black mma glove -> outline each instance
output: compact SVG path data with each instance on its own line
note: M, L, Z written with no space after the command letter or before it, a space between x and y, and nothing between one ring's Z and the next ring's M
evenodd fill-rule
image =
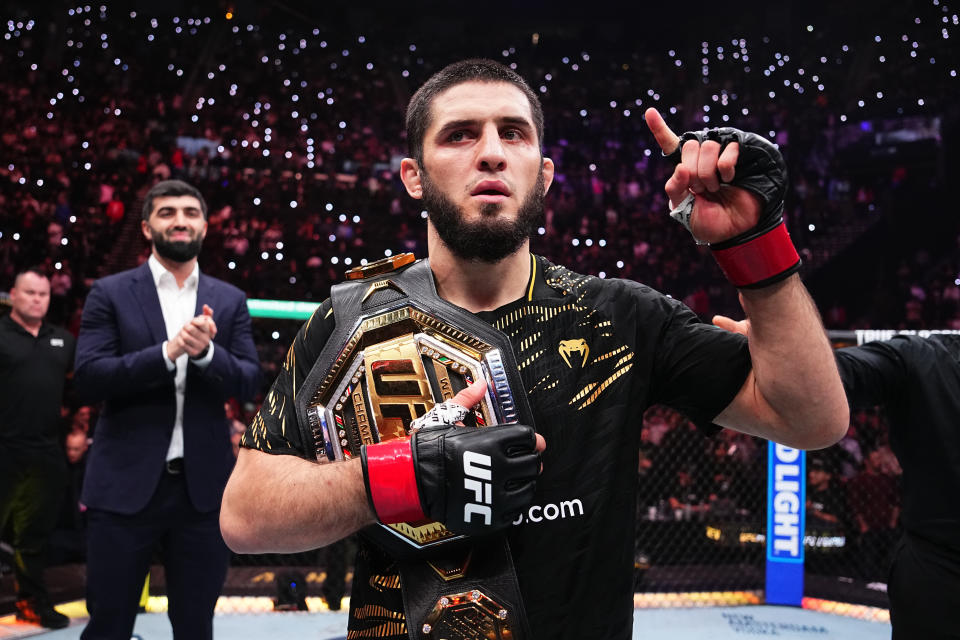
M423 427L410 437L362 447L361 454L365 486L370 503L380 522L387 524L420 520L428 518L438 521L455 533L482 536L507 526L532 502L539 466L534 428L517 424L489 426L480 428L445 425Z
M683 144L692 138L701 143L710 140L720 143L722 151L731 142L739 142L739 155L731 185L745 189L757 196L763 205L756 227L727 240L710 245L714 257L729 280L739 288L761 288L780 281L799 270L801 261L786 230L783 219L784 198L787 184L786 166L779 151L771 142L760 136L731 127L722 127L701 131L684 133L676 150L666 157L679 164ZM670 214L689 227L689 217L693 204L693 197L689 197Z

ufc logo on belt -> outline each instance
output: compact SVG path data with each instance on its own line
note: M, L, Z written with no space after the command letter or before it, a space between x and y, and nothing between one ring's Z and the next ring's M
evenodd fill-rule
M464 486L467 491L473 493L473 502L467 501L464 506L464 523L470 523L474 515L483 515L485 525L491 525L492 511L490 506L492 503L492 486L491 482L492 476L492 460L490 456L470 451L464 451L463 455L464 479Z

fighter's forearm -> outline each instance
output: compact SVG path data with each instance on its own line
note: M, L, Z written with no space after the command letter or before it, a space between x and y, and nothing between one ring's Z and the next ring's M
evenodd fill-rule
M328 545L376 521L368 505L360 460L325 464L318 464L291 456L269 454L247 449L242 449L224 494L220 517L221 531L228 546L238 553L297 552Z
M848 407L831 348L815 305L796 274L783 282L762 289L741 291L741 302L750 321L749 342L753 371L738 399L741 405L734 419L734 427L798 448L814 449L828 446L839 440L847 430L849 422ZM749 411L741 411L745 406L751 407Z

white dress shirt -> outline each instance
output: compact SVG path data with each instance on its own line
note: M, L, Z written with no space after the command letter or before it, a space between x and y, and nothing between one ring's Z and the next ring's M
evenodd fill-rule
M176 398L176 412L172 435L166 458L167 461L184 456L183 433L183 412L187 372L188 356L185 352L174 361L167 356L167 343L177 335L183 326L195 316L197 300L197 290L199 275L199 268L197 264L182 286L178 286L175 278L151 253L148 262L157 291L166 329L168 340L163 342L161 346L164 359L170 372L176 370L175 380ZM207 354L201 359L192 361L198 366L204 369L213 358L214 344L211 340Z

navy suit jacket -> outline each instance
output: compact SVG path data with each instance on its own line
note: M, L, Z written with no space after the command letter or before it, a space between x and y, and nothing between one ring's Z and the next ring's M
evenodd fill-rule
M158 294L148 264L97 280L86 299L78 338L74 381L80 397L89 403L103 402L88 460L81 499L86 506L126 514L136 513L147 505L165 469L165 460L174 425L176 406L174 372L169 371L161 346L167 335ZM252 399L259 388L260 368L244 293L232 285L201 273L198 282L196 315L200 314L204 303L213 308L217 330L212 360L204 370L189 362L183 411L184 468L190 501L199 512L219 509L223 489L234 463L224 403L227 398Z

